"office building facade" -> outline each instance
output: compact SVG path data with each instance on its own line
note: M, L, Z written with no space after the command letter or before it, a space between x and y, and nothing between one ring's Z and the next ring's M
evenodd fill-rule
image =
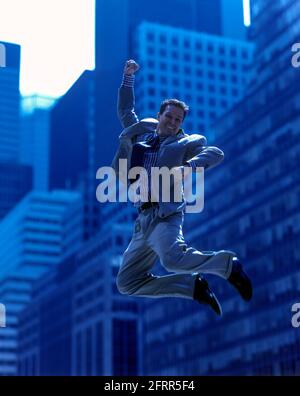
M299 177L298 166L300 159L299 120L299 70L291 64L291 43L296 42L299 36L298 20L300 9L296 2L285 0L277 2L254 0L252 4L253 24L251 28L251 36L257 44L255 56L255 74L245 98L219 119L214 126L215 143L225 151L225 161L207 175L205 187L205 211L187 221L187 239L201 250L229 249L238 253L253 281L254 293L252 301L248 304L242 301L227 282L209 277L210 284L222 303L224 315L221 320L214 317L203 307L189 307L189 302L182 301L175 305L150 305L145 319L157 315L156 323L148 319L148 331L145 354L149 354L145 374L238 375L300 375L299 361L300 353L299 333L292 323L292 308L299 298L300 275L299 270ZM154 363L157 353L165 357L159 368Z
M140 25L136 30L134 47L136 52L135 56L141 64L141 70L137 73L136 90L136 108L141 117L156 117L161 102L167 98L175 98L185 101L190 107L190 111L184 125L189 133L208 133L213 122L242 98L245 93L251 76L250 68L253 58L254 45L248 42L230 39L224 37L212 35L145 22Z
M20 68L20 53L21 49L19 45L5 42L0 42L2 48L5 48L5 67L0 67L0 162L18 162L19 158L20 142L19 118L20 114L20 95L19 90Z
M116 289L115 280L122 252L129 239L129 230L127 226L109 224L105 231L84 244L78 253L70 257L56 269L46 274L35 286L32 300L20 317L20 334L19 375L73 375L77 376L120 375L134 375L141 371L141 323L139 319L139 302L133 298L121 296Z
M82 203L81 196L77 193L54 191L50 193L41 193L33 192L29 194L1 221L0 228L1 247L0 254L1 258L0 279L0 301L5 305L7 321L5 328L1 329L0 364L0 374L5 375L13 375L17 373L18 316L30 300L30 295L32 284L49 269L53 268L72 253L78 250L82 242Z

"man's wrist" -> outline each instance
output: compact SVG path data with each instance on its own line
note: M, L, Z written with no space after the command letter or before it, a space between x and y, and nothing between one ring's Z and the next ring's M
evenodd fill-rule
M123 77L121 86L130 87L131 89L134 85L135 78L134 74L123 74Z

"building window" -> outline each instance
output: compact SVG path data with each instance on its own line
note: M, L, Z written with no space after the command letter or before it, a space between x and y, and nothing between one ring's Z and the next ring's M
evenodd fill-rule
M211 84L208 86L209 93L210 92L215 92L215 86Z
M235 57L237 54L237 52L235 48L231 48L230 53L231 56Z
M177 37L173 37L172 40L172 45L178 46L178 38Z
M153 55L155 51L154 52L154 47L149 47L147 48L147 52L149 55Z
M179 84L179 82L177 78L173 78L172 81L173 86L178 86Z
M226 75L224 73L220 73L219 75L219 79L222 81L225 81L226 79Z
M199 56L196 56L195 60L197 64L201 64L203 60L201 56L197 55Z
M123 246L123 240L122 236L118 235L120 236L117 236L116 241L116 245L119 246Z
M190 48L190 41L187 39L185 39L184 42L184 47L186 48Z
M81 333L77 333L76 338L76 343L75 341L76 347L76 375L82 375L82 363L83 359L82 352L82 337Z
M154 41L154 34L150 32L148 32L147 35L147 41Z
M185 87L186 88L191 88L191 81L187 80L185 80L185 85L184 83Z
M221 86L220 88L220 92L222 95L226 95L227 93L227 88L225 86Z
M191 56L190 55L185 53L184 56L184 60L188 62L192 61L191 60Z
M156 106L154 102L153 101L149 101L151 102L148 102L148 106L150 110L155 110Z
M166 43L166 36L164 35L160 35L160 43Z
M201 50L202 48L202 43L200 42L196 42L196 48L197 50Z
M177 59L176 60L178 59L178 52L176 51L172 51L171 55L173 59Z
M113 363L113 375L136 375L138 365L137 364L137 326L136 321L132 320L120 319L113 319L112 330L112 341L111 348L112 346Z
M96 326L96 349L95 347L96 353L96 375L103 375L103 363L102 365L103 359L103 334L102 323L100 322L98 322Z
M160 69L162 70L166 70L167 68L167 64L165 62L161 62L160 65Z
M196 74L198 77L202 77L203 75L203 71L200 69L196 69Z
M244 59L248 59L248 52L246 50L242 50L242 58Z
M214 49L213 45L209 43L207 47L208 52L212 53L214 50Z

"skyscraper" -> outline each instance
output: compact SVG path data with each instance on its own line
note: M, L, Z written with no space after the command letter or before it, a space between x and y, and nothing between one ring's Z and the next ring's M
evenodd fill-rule
M19 147L20 143L19 126L20 98L19 88L20 66L20 46L12 43L0 42L1 46L5 47L5 67L0 67L0 161L11 161L15 162L19 160Z
M10 212L13 208L32 188L32 170L31 166L10 162L0 162L0 220Z
M30 300L30 293L33 282L49 269L56 266L67 257L78 250L82 241L82 203L80 194L62 191L54 191L50 193L33 192L27 195L0 223L0 237L1 241L0 252L1 261L0 274L0 301L6 306L7 320L6 328L1 329L0 364L0 374L5 375L13 375L17 373L17 361L18 315Z
M26 375L135 375L140 372L141 354L140 322L138 313L139 301L133 298L125 298L118 293L115 283L115 279L119 264L121 252L128 242L130 227L124 225L108 224L101 235L97 235L84 244L78 253L69 257L57 268L49 272L35 284L33 291L33 298L21 315L20 322L19 374Z
M96 129L96 154L103 165L110 165L114 149L117 143L117 137L120 132L120 125L116 115L117 100L116 95L119 86L124 63L128 59L133 57L135 52L134 34L138 26L144 21L157 23L169 26L218 35L223 35L223 14L220 0L166 0L162 1L156 0L150 2L134 0L97 0L96 5ZM242 15L242 8L237 1L236 13ZM242 26L243 22L242 16L239 21ZM231 17L227 12L226 18Z
M209 142L211 137L210 127L213 122L242 98L247 88L251 75L249 71L252 61L254 48L252 43L209 34L196 32L158 24L144 22L138 26L134 36L134 48L135 58L140 60L141 69L136 76L135 93L137 114L142 118L151 116L156 117L159 104L166 98L174 97L184 101L190 106L190 111L184 126L188 133L200 133L205 134Z
M93 72L85 71L69 90L55 105L51 113L50 139L49 168L49 189L63 189L80 191L84 200L84 239L88 239L98 231L99 227L99 204L96 200L95 194L96 188L96 170L101 164L102 158L95 155L96 151L95 144L96 140L95 119L95 100L94 77Z
M49 185L50 131L51 108L54 104L54 100L51 98L33 95L22 98L22 106L20 128L21 133L20 144L20 163L32 166L33 180L33 189L40 191L49 191Z

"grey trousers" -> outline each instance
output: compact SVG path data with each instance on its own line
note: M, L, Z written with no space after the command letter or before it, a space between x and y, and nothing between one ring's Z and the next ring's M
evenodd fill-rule
M230 251L206 252L201 252L187 245L184 240L182 229L184 213L180 212L163 219L157 216L158 207L152 207L141 212L135 222L132 240L124 253L122 263L117 276L117 286L120 293L139 296L154 297L176 297L193 298L194 286L196 274L214 274L226 279L230 276L232 265L232 259L236 254ZM176 273L165 276L155 276L149 272L158 259L167 271Z

